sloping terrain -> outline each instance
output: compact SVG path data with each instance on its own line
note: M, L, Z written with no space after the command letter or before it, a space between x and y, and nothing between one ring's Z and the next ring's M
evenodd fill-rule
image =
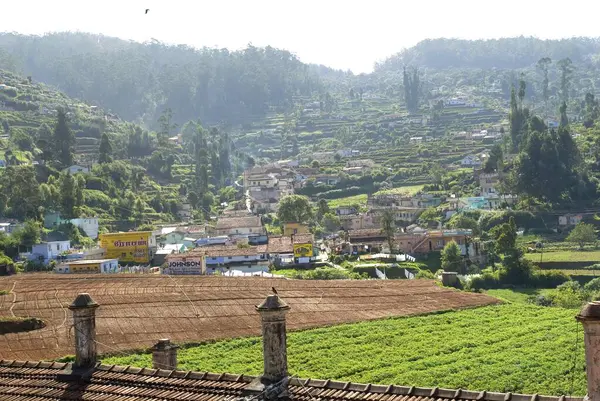
M112 353L149 347L159 338L168 338L179 343L204 341L260 334L259 316L254 309L274 287L291 308L287 323L290 330L396 316L404 316L451 309L489 305L499 301L486 295L466 293L440 287L430 280L396 281L302 281L278 279L249 278L129 276L65 276L45 274L32 274L0 278L0 289L12 290L8 295L0 296L0 316L30 316L44 319L47 328L26 333L0 335L0 359L19 359L28 360L51 359L74 353L71 312L66 308L80 292L88 292L100 306L97 312L97 337L99 353Z

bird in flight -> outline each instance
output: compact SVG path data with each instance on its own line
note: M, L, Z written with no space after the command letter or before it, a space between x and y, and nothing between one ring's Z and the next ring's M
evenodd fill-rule
M274 294L278 294L277 290L273 287L272 286L272 291Z
M145 14L148 14L149 10L150 9L145 9Z

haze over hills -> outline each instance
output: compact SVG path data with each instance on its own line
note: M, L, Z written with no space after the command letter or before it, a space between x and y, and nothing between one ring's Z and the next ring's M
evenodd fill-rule
M567 57L586 68L596 65L600 47L598 39L580 38L560 40L543 40L526 37L475 41L447 39L426 40L389 58L376 66L375 73L358 76L326 67L304 64L288 51L271 48L249 47L240 51L192 48L184 45L168 46L158 42L141 43L85 33L57 33L40 37L6 33L0 35L0 68L4 68L55 86L69 95L105 107L125 119L153 127L163 110L170 108L174 111L173 120L180 124L197 118L206 123L241 123L248 119L262 116L269 111L292 111L295 98L339 90L347 91L352 86L375 88L393 85L385 76L399 74L405 66L425 70L424 86L446 84L435 77L435 70L456 69L490 69L492 75L500 73L506 99L509 94L508 88L517 81L512 70L533 67L542 56L556 60ZM512 78L502 71L511 70Z

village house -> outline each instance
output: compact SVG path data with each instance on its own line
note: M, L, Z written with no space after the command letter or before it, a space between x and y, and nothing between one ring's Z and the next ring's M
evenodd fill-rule
M332 185L336 185L340 182L340 178L338 175L328 174L320 174L316 176L315 177L315 184Z
M92 239L97 239L99 232L99 221L97 217L86 217L70 219L62 219L59 213L49 213L44 216L44 227L48 229L54 229L63 224L70 223L84 231L87 236Z
M337 216L339 216L354 215L356 214L360 211L354 206L340 206L335 209L335 211Z
M308 225L299 223L284 223L283 226L283 235L285 236L289 236L299 234L310 234Z
M482 194L485 196L487 194L497 193L497 186L499 182L499 177L498 173L481 173L478 178Z
M558 225L562 227L573 226L577 225L581 222L583 218L583 214L563 214L565 215L560 215L558 218Z
M79 173L85 174L89 173L89 167L86 167L78 165L73 165L69 167L64 169L63 172L68 172L72 175Z
M220 236L229 235L227 236L239 235L260 234L264 234L265 230L262 224L260 216L251 215L244 217L221 217L218 219L215 227L216 235Z
M63 241L56 241L42 242L38 244L33 245L31 253L28 256L28 260L37 261L46 264L50 261L58 259L69 251L71 247L70 245L70 241L67 240Z
M346 230L355 230L364 229L379 228L379 223L376 217L375 213L362 213L360 214L356 214L340 215L340 228Z
M267 251L271 260L277 264L305 264L314 262L317 256L313 234L293 234L288 236L270 236L268 240Z
M121 271L119 264L117 259L87 259L83 260L78 260L68 261L61 263L55 267L54 272L61 274L100 274L117 273Z
M178 346L169 339L159 339L151 349L152 369L102 364L97 349L96 312L102 307L88 293L80 293L69 306L73 326L74 362L1 360L0 365L0 394L8 394L12 401L30 401L34 393L39 400L65 400L85 399L101 401L118 400L195 400L228 401L250 399L258 401L277 400L297 401L309 399L319 401L392 400L447 401L579 401L600 399L600 377L595 356L600 352L600 335L597 329L600 324L600 304L595 302L586 304L575 317L583 326L583 340L586 365L587 397L549 396L534 394L501 393L489 391L471 391L463 389L425 388L406 385L364 384L312 378L302 379L289 375L287 341L287 315L292 308L276 294L268 295L255 309L262 335L262 371L258 377L241 374L181 371L178 367Z
M481 160L476 156L472 155L467 156L461 160L461 166L463 167L467 167L480 168L482 164Z

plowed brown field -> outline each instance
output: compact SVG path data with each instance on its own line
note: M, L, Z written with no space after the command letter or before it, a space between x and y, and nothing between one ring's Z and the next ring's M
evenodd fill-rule
M28 360L53 359L74 353L71 312L66 308L80 292L88 292L100 306L96 311L98 352L109 353L149 347L162 337L180 343L202 341L260 334L259 317L254 308L275 286L281 298L291 306L287 324L290 329L296 329L373 319L492 304L499 301L486 295L465 293L437 286L430 280L401 280L379 281L372 280L310 281L258 278L232 278L197 276L175 277L144 275L92 275L82 276L43 274L28 274L0 278L0 289L12 290L10 294L0 296L0 316L31 316L43 319L48 325L43 329L24 333L0 335L0 359L15 359Z

